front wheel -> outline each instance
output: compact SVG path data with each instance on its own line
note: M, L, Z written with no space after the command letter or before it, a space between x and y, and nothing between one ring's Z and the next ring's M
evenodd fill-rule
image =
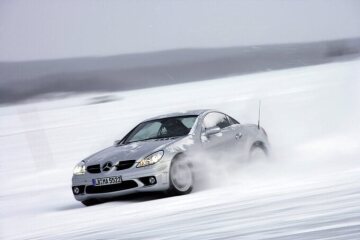
M191 192L193 187L193 178L191 169L188 164L186 160L176 159L178 160L173 160L170 167L169 177L170 183L170 188L169 190L171 194L178 195L182 195L187 194Z

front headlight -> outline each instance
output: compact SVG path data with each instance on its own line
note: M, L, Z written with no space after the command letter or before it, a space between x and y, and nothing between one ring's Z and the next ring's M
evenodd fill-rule
M74 167L73 174L76 175L81 175L85 174L85 164L83 161L79 163Z
M140 161L137 165L138 169L140 167L144 167L150 165L152 165L156 163L163 157L164 153L162 150L157 152L156 152L146 157Z

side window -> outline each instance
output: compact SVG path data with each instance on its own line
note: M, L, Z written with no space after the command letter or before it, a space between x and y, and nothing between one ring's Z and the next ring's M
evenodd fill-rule
M229 116L228 117L231 125L238 124L240 124L238 121L233 118Z
M229 120L228 119L226 115L219 113L217 113L213 112L215 113L210 113L205 116L203 123L204 128L206 129L214 127L219 127L222 129L226 127L230 126Z

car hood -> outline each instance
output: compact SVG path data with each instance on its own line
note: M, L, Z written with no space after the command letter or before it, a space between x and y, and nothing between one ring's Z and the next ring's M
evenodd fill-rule
M114 164L122 160L137 160L150 154L156 151L161 150L174 143L186 137L179 137L181 138L165 139L161 139L142 141L132 143L124 145L112 146L105 149L96 153L85 159L86 165L101 164L110 161Z

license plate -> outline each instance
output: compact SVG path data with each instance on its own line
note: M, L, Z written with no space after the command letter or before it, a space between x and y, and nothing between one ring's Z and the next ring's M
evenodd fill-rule
M115 177L110 177L102 178L92 179L93 186L100 186L107 185L118 184L122 182L122 178L119 176L113 176Z

